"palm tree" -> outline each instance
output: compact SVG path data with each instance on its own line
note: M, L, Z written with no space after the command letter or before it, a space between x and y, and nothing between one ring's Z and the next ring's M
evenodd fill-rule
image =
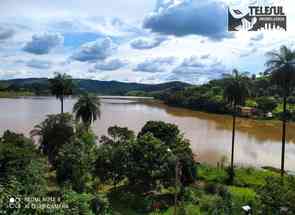
M283 100L283 107L282 128L282 142L281 165L281 176L285 175L284 174L285 154L286 133L287 115L287 99L294 88L295 82L295 51L290 50L286 46L282 46L278 52L274 51L266 53L269 59L266 63L267 68L266 72L270 72L272 81L281 89Z
M225 82L224 97L226 101L233 109L232 114L233 118L232 137L232 147L231 154L230 181L232 182L234 175L234 152L235 134L236 120L237 106L239 105L243 105L246 99L246 98L249 94L249 79L246 74L247 73L240 73L235 69L234 69L232 74L230 75L226 75L225 80Z
M52 94L56 96L56 98L60 100L61 104L61 113L63 113L64 107L64 98L67 97L72 94L73 88L73 82L71 76L67 75L68 74L55 73L55 77L53 79L49 79L49 85Z
M75 113L75 117L77 121L80 121L81 120L88 130L92 122L93 122L98 119L96 118L99 117L100 117L100 100L97 96L86 93L82 95L81 95L78 100L75 104L73 108L73 112Z

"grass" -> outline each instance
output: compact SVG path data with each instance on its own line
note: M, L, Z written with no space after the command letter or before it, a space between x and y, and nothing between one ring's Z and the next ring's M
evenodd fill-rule
M22 92L6 91L0 91L0 98L13 98L27 96L34 96L34 93L30 92L25 92L27 91Z
M267 177L274 176L278 176L279 174L277 172L269 170L263 169L257 169L250 167L247 168L241 167L235 169L235 176L234 185L241 187L248 187L257 188L265 184L265 180ZM225 169L226 168L218 168L202 164L198 167L197 174L200 180L202 180L206 182L211 182L225 184L227 177L227 173Z
M274 176L278 176L279 174L275 172L268 170L258 169L260 170L253 168L237 168L235 172L235 178L234 185L241 187L251 187L256 189L265 184L265 180L267 177Z
M225 183L226 177L227 179L227 174L225 170L226 169L214 167L202 164L198 166L197 171L198 178L201 180L208 182Z
M234 202L241 204L239 205L250 204L252 205L255 201L256 197L256 192L251 188L243 188L234 186L230 186L228 187L230 194L231 192L232 198L236 201Z

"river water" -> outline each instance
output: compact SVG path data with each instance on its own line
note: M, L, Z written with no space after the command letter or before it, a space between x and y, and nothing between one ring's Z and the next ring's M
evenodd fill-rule
M101 118L94 123L93 129L98 136L107 133L107 128L114 125L126 126L135 131L138 132L145 123L149 120L162 120L166 122L174 123L178 125L185 138L189 139L193 150L199 160L214 164L220 161L222 157L226 156L230 159L232 119L230 116L210 114L178 108L170 107L151 100L144 101L140 101L129 98L120 99L120 97L112 98L101 98ZM280 167L281 145L281 122L277 121L257 121L240 117L237 121L236 145L235 162L240 165L261 166L269 166ZM28 98L6 99L0 99L0 135L7 129L23 133L28 136L31 129L37 124L44 120L47 114L52 114L59 113L60 109L60 102L53 97L32 97ZM286 147L286 169L295 171L295 123L288 124L287 135L288 143ZM76 100L72 98L65 101L65 111L71 112L72 107Z

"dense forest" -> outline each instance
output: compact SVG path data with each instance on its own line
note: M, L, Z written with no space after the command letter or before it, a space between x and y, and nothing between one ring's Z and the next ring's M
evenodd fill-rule
M168 105L215 113L231 113L232 109L224 97L224 91L226 87L228 79L226 77L216 80L212 80L205 84L197 86L191 86L180 89L176 88L165 90L157 94L152 94L157 98L164 101ZM266 74L260 74L257 78L254 74L252 77L247 77L245 81L247 84L249 93L241 106L252 108L253 116L263 119L267 112L272 112L274 117L279 118L283 110L282 92L280 88L273 83L270 76ZM289 111L288 113L293 120L295 120L295 91L293 91L287 100Z

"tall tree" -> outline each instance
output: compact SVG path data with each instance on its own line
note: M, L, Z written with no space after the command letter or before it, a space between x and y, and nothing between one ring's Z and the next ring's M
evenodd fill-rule
M73 108L73 112L75 113L75 117L77 121L81 120L88 130L89 126L90 128L91 123L95 121L96 119L100 117L100 100L97 96L90 94L86 93L82 95L81 95L78 100L75 104Z
M72 77L66 74L56 73L54 78L53 79L49 79L49 82L51 93L56 96L56 98L60 100L61 104L61 113L63 113L64 109L64 98L67 97L72 94L73 89L74 85L72 79Z
M267 55L269 59L266 63L267 68L266 72L270 72L272 81L281 89L281 94L283 98L283 107L282 128L282 142L281 165L281 175L284 176L285 154L286 133L287 115L287 99L290 95L294 88L295 84L295 51L290 49L285 46L282 46L279 51L268 52Z
M248 78L246 73L239 73L239 71L235 69L234 69L231 75L226 75L225 79L226 83L224 91L224 97L226 101L232 108L233 123L232 132L232 143L231 158L230 177L230 181L232 181L234 176L234 160L235 132L236 124L237 106L239 105L243 105L245 102L246 98L249 94L249 78Z

